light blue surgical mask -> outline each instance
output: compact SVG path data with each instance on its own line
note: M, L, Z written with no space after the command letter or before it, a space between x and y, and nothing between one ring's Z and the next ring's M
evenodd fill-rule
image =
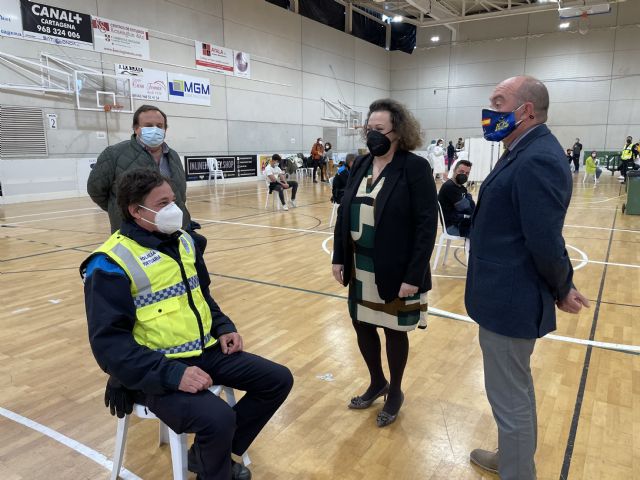
M165 130L161 128L157 127L141 127L140 138L145 145L152 148L160 146L163 142L165 137Z

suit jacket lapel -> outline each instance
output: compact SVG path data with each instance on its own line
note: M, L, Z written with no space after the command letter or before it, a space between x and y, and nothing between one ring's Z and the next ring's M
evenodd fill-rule
M362 157L356 162L355 162L349 175L353 177L353 181L349 187L345 189L343 196L341 208L343 212L349 212L351 203L364 176L366 175L368 168L372 161L372 156L369 154ZM342 217L347 221L349 215L346 214Z
M496 166L482 183L478 196L478 200L472 218L472 223L475 217L475 214L479 209L482 197L484 191L499 174L515 161L519 153L535 139L550 133L549 128L544 124L535 127L535 131L528 133L526 137L519 142L513 150L508 153L507 157L500 160Z
M401 151L397 151L394 155L392 162L388 164L385 170L384 183L376 199L375 208L375 224L378 225L380 221L383 210L395 185L402 174L407 152Z

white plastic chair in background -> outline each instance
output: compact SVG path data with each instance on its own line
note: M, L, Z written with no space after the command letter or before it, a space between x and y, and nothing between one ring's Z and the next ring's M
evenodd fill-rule
M270 182L269 178L265 174L265 181L267 189L266 192L265 209L268 209L270 197L272 202L271 209L279 210L283 207L280 201L278 192L275 190L271 191L270 186ZM289 196L288 189L283 189L285 204L289 202Z
M468 265L469 251L469 243L468 238L449 234L446 230L446 227L442 210L440 203L438 201L438 213L441 225L442 225L442 232L438 239L437 245L436 256L434 262L433 268L434 272L438 268L438 263L441 253L441 249L446 245L445 251L442 263L443 267L446 262L451 242L455 240L463 240L465 243L465 254L467 263Z
M188 475L187 448L187 433L179 434L170 429L166 424L159 420L159 445L169 443L171 451L173 478L175 480L187 480ZM121 469L125 448L130 415L127 415L123 418L119 418L117 427L114 457L112 470L110 480L117 480ZM208 390L218 397L224 391L227 402L231 408L236 405L235 395L232 388L218 385L214 385ZM133 408L133 414L142 419L158 419L155 415L143 405L135 404ZM244 465L247 466L251 463L248 453L246 451L242 457Z
M210 185L212 175L215 183L217 183L217 179L219 178L224 182L224 173L219 167L217 159L213 157L207 157L207 163L209 172L209 176L208 181Z

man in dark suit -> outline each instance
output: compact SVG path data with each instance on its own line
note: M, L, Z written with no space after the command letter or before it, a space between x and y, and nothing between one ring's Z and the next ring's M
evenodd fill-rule
M505 80L496 87L491 97L492 110L483 111L484 138L495 141L503 140L506 150L481 187L477 205L472 217L470 253L465 298L467 312L479 325L479 341L483 356L486 392L498 429L498 452L491 452L478 449L471 452L470 460L482 468L499 474L502 480L531 480L536 478L534 456L536 449L537 423L534 387L530 367L530 358L537 339L556 329L556 306L564 312L577 313L590 302L573 286L573 271L562 235L562 230L572 191L572 181L563 149L546 126L549 98L545 85L532 77L521 76Z

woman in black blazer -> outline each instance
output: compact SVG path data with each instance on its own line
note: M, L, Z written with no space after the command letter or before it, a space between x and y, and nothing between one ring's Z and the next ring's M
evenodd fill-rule
M349 286L348 307L357 336L358 345L370 373L370 385L364 393L351 399L349 409L367 409L377 397L385 396L385 405L377 417L377 425L383 427L395 421L404 399L401 383L408 356L408 332L417 326L426 327L427 293L432 287L429 264L436 237L437 221L437 193L429 164L425 159L410 152L422 145L419 123L403 105L391 99L376 100L370 105L365 132L369 154L355 159L338 213L334 234L333 275L338 282ZM378 326L385 332L390 378L389 384L382 369L380 338L377 331Z

